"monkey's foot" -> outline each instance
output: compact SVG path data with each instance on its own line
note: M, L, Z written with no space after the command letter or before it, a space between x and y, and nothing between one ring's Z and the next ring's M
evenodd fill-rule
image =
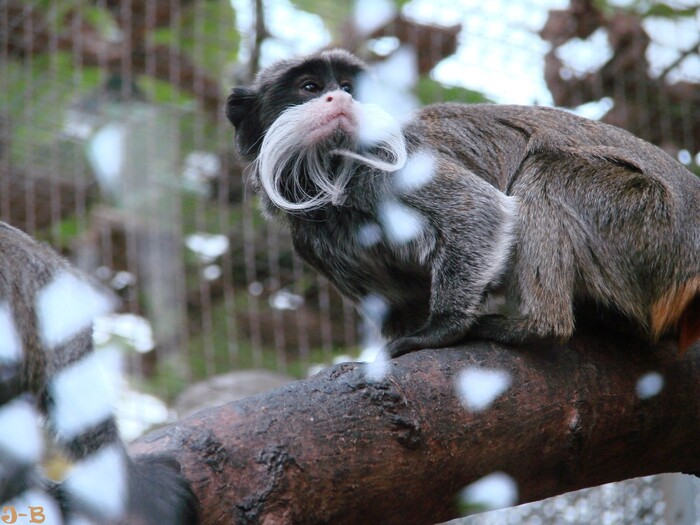
M392 359L408 353L425 348L418 337L412 337L410 336L396 339L387 344L386 351Z
M470 339L476 339L496 342L496 343L512 345L520 345L541 342L563 342L571 335L555 335L551 330L538 332L532 328L532 325L527 318L511 318L500 315L493 314L483 316L479 318L469 332Z
M418 350L428 348L441 348L451 346L460 341L466 338L469 330L464 328L470 324L451 318L445 317L440 319L436 319L429 323L421 329L414 332L407 336L398 338L390 342L386 348L387 353L393 358Z

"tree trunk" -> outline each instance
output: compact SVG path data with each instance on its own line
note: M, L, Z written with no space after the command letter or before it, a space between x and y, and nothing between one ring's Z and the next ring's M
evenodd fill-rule
M681 357L673 343L651 346L624 336L580 334L566 344L542 344L516 349L476 341L457 348L418 351L388 362L385 376L373 379L366 364L348 363L334 366L313 377L261 395L207 410L143 437L131 447L134 453L166 453L175 456L200 499L204 524L302 523L363 524L431 524L459 516L458 497L462 488L491 473L501 471L516 481L519 504L603 483L662 472L700 471L696 446L700 431L700 355L696 349ZM495 392L481 391L491 403L477 411L474 398L459 393L479 387L478 377L463 375L465 370L499 371Z

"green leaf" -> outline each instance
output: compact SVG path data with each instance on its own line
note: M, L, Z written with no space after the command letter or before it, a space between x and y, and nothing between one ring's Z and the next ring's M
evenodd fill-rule
M698 8L696 7L690 7L682 9L676 9L665 3L653 3L642 15L643 17L647 17L651 16L669 18L690 17L694 16Z
M658 17L669 18L690 17L695 16L699 6L694 6L683 8L675 8L668 4L657 0L633 0L627 5L621 7L616 4L612 4L607 0L594 0L594 6L603 12L606 17L612 16L618 11L635 13L642 17Z
M478 103L493 102L482 93L477 91L462 87L454 86L448 86L428 77L421 77L416 88L416 93L422 104L429 104L446 101L452 101L472 104Z
M292 0L291 3L300 10L321 16L325 21L332 20L342 23L354 14L354 2L350 1L327 3L316 0Z
M337 2L320 2L317 0L291 0L293 6L302 11L319 16L327 30L331 33L332 38L336 39L340 36L344 26L353 16L355 2L351 1Z

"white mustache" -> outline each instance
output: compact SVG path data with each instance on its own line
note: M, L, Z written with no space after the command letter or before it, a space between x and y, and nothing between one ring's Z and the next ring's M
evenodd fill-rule
M309 127L318 104L325 103L320 99L315 99L304 104L291 107L283 112L269 128L264 138L256 164L257 175L264 191L273 204L285 211L308 211L330 205L342 205L346 196L346 186L356 170L358 163L383 172L396 172L406 164L407 150L401 126L397 121L377 105L352 102L357 122L357 137L349 137L352 147L372 148L373 153L361 153L344 148L329 149L328 141L308 143ZM313 185L313 195L301 185L302 176L306 176L308 181ZM344 157L338 166L331 166L338 155ZM294 200L289 200L282 192L283 187L287 195L295 195Z

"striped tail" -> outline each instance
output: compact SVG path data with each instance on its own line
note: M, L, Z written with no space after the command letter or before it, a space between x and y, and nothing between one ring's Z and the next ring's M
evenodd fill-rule
M112 411L114 381L106 381L98 357L93 351L91 324L94 316L106 312L111 306L110 300L69 270L62 269L27 298L28 289L15 286L9 302L0 305L0 331L5 336L0 351L0 429L0 499L9 510L22 514L41 513L47 523L64 524L81 518L94 523L115 523L125 514L128 500L128 458L119 437ZM54 451L64 458L69 471L64 481L55 484L42 476L40 466L50 452ZM48 433L53 439L50 444L43 437ZM45 427L40 426L41 416L45 419Z
M0 521L19 523L18 516L29 517L27 522L51 525L104 525L120 523L151 525L197 525L198 502L174 460L150 457L130 458L119 436L111 408L117 380L109 380L101 366L100 355L93 352L92 323L95 317L109 311L114 305L111 296L103 293L72 269L51 250L10 226L0 222ZM41 466L49 456L58 457L68 472L58 481L51 481L43 474Z

